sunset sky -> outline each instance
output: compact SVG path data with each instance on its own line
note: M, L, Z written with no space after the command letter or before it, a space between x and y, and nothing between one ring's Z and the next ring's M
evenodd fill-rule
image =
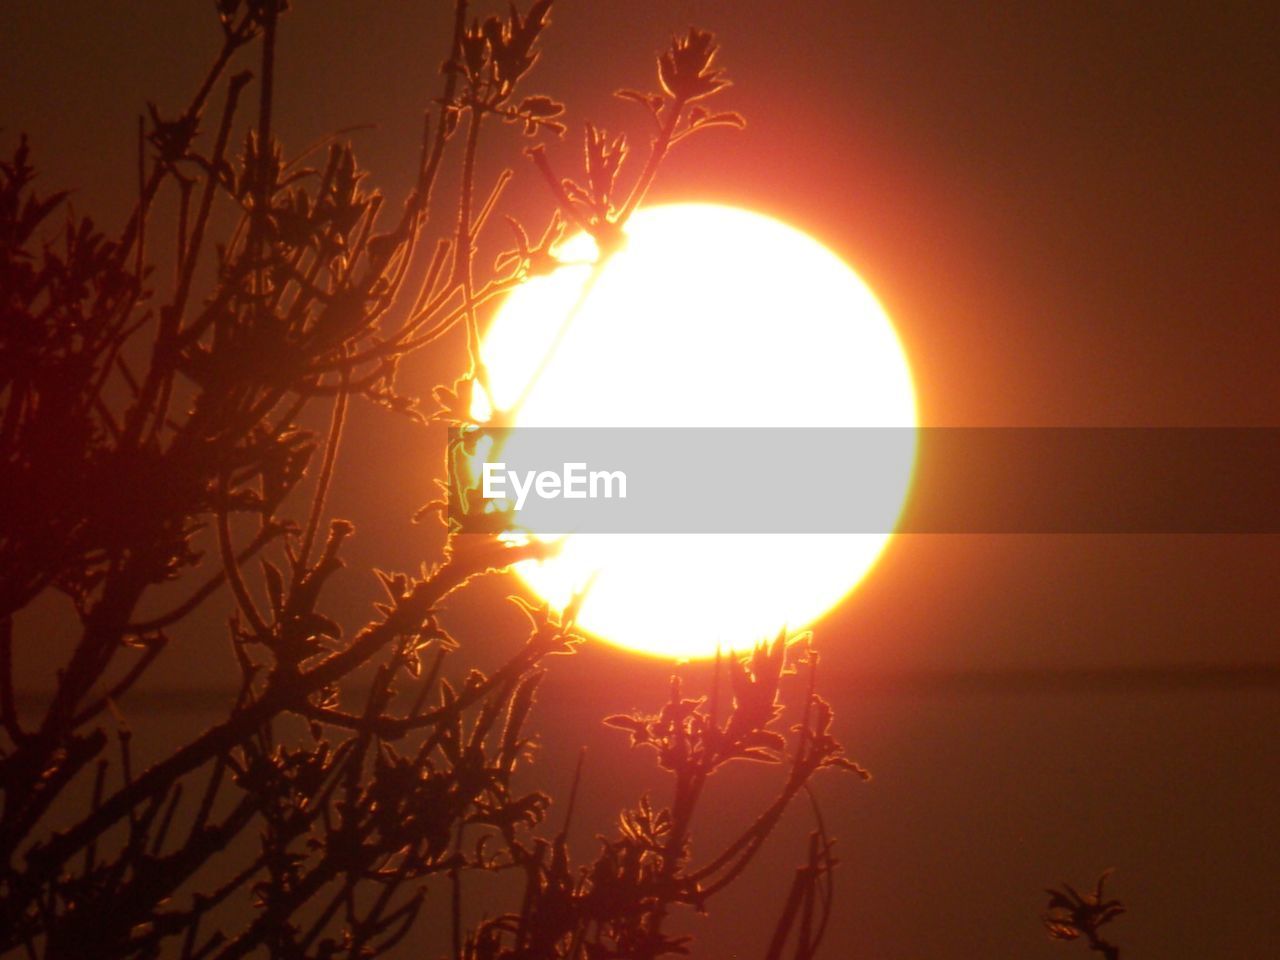
M571 133L548 151L568 165L585 119L645 138L644 117L611 92L654 85L654 54L691 23L716 32L733 85L716 104L746 115L747 130L711 132L679 147L662 171L649 201L716 201L755 209L808 231L854 266L893 317L913 369L922 424L933 426L1280 426L1280 225L1279 14L1262 4L1066 4L651 2L560 2L531 86L568 102ZM816 788L841 856L828 958L1084 957L1084 948L1049 943L1038 922L1045 887L1064 879L1087 885L1107 866L1130 911L1113 928L1128 957L1263 957L1280 954L1274 899L1280 868L1274 833L1280 784L1280 546L1275 535L972 535L899 535L858 590L814 628L823 659L818 688L835 706L840 737L876 779L825 776ZM28 132L44 190L71 185L74 209L117 228L136 194L136 119L148 100L175 111L198 82L218 40L212 3L22 3L8 5L0 41L0 146ZM322 4L301 0L280 27L278 130L294 151L342 127L374 125L351 135L373 182L399 204L411 180L422 119L447 42L448 3ZM580 743L590 747L573 841L586 853L618 807L646 789L663 798L660 772L627 760L625 737L597 725L602 715L661 704L672 667L595 643L555 665L543 690L544 758L569 781ZM442 439L358 404L332 508L358 524L340 594L355 625L377 590L367 568L415 568L440 542L408 519L432 495ZM811 821L798 806L744 881L691 926L703 957L757 957ZM222 628L230 600L209 613L207 648L166 662L133 710L169 711L174 731L201 729L235 679ZM495 579L448 611L480 664L494 663L520 637L520 614L493 604L515 585ZM539 224L553 206L512 129L492 138L481 182L509 163L516 170L506 209ZM766 779L750 769L722 777L696 838L725 834ZM400 385L423 393L460 367L461 338L451 354L404 367Z

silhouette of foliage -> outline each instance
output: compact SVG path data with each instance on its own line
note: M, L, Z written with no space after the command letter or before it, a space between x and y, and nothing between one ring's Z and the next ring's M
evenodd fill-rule
M1052 939L1063 941L1084 940L1092 950L1101 953L1109 960L1119 960L1120 949L1103 938L1099 929L1126 911L1120 900L1104 898L1104 884L1113 871L1107 870L1099 878L1093 891L1082 894L1065 881L1060 889L1048 889L1049 900L1042 921Z
M788 805L822 768L860 770L830 735L831 709L812 689L817 657L803 640L786 637L718 665L711 697L685 697L677 680L660 712L607 718L655 756L674 787L668 806L642 796L588 860L573 859L563 828L546 833L550 794L517 784L548 779L530 753L536 693L553 657L575 652L574 613L518 602L529 618L528 638L499 668L450 682L443 667L467 649L437 621L440 603L481 576L548 549L487 535L450 533L443 554L411 572L376 572L385 594L368 623L348 631L325 601L354 525L325 513L350 403L363 399L420 423L432 417L472 427L472 395L487 379L477 351L481 308L531 276L557 269L556 248L570 222L593 233L606 257L674 144L703 128L742 125L741 117L702 106L727 85L712 35L693 29L658 58L658 94L620 93L643 107L654 127L648 156L626 188L627 138L585 125L585 176L557 178L542 140L565 134L562 103L523 88L540 56L552 0L480 19L458 0L438 95L427 110L413 188L398 213L370 183L350 144L334 138L315 167L286 153L274 127L275 49L284 0L217 0L221 47L191 101L176 114L152 103L139 127L138 198L124 229L114 238L67 210L60 233L47 235L66 193L38 194L26 139L0 167L0 563L0 952L22 948L32 957L365 958L383 955L410 935L430 889L448 891L454 958L652 958L689 952L689 939L666 928L675 907L702 909L750 863ZM218 722L170 752L138 764L120 706L162 655L192 642L194 614L225 587L235 605L228 634L240 684ZM487 277L476 271L476 245L513 173L476 192L480 131L491 123L517 125L557 206L540 232L507 218L516 242ZM690 824L709 777L730 762L772 763L782 771L779 791L734 841L702 863L691 858ZM14 616L51 591L70 599L80 626L40 716L19 715L14 650L25 642ZM831 910L832 842L819 821L766 955L812 956ZM441 410L426 413L395 382L400 360L465 328L470 364L454 384L433 391ZM466 928L461 877L504 871L524 877L524 891L510 911ZM459 165L456 219L437 232L429 211L444 164ZM803 665L811 676L799 717L783 726L779 679ZM328 406L328 429L308 428L307 411ZM242 124L242 102L256 89L256 113ZM153 260L157 235L177 239Z

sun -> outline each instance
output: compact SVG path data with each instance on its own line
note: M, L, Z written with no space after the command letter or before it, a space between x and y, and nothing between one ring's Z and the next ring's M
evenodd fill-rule
M522 283L503 302L481 344L491 395L479 394L473 414L482 420L493 408L513 412L516 426L599 427L916 427L915 393L906 357L891 321L866 284L841 259L809 235L765 215L715 204L672 204L641 209L627 222L625 246L598 265L594 241L586 233L570 237L557 251L563 267ZM873 565L891 536L887 534L576 534L566 537L556 558L518 565L517 574L539 595L560 609L589 584L578 618L580 627L616 645L641 653L679 659L713 656L717 648L742 650L787 628L796 630L814 621L851 591ZM897 479L904 500L913 464L907 463Z

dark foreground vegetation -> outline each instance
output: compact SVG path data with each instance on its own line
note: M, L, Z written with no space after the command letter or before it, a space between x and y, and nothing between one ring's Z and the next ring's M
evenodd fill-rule
M554 805L547 785L566 783L566 771L544 771L532 758L539 681L577 642L573 614L526 604L528 639L497 670L465 670L469 638L447 634L436 617L445 598L543 548L457 533L418 569L378 574L386 595L366 624L342 624L326 602L353 526L325 510L351 403L375 403L391 415L469 425L472 393L486 383L477 348L484 308L526 277L555 268L555 246L568 228L589 230L607 257L673 145L703 129L743 122L707 106L726 84L712 36L692 29L660 55L652 91L622 91L648 129L646 150L593 126L567 132L561 104L527 87L551 16L550 0L501 16L474 16L458 1L435 96L427 101L412 193L398 204L380 195L342 137L300 154L278 141L273 116L276 35L289 24L281 0L220 0L210 18L222 41L207 75L184 108L162 99L139 124L136 209L113 235L40 188L25 139L0 164L0 785L0 949L34 957L371 958L408 941L429 897L451 921L443 939L454 958L659 958L691 949L677 930L681 911L712 909L818 770L835 767L865 776L830 735L831 708L812 691L816 658L804 640L783 637L743 658L726 654L710 690L690 696L677 684L651 714L606 718L655 758L663 778L587 851L566 845L573 791ZM241 680L220 721L162 757L135 758L133 729L162 721L128 708L129 695L161 659L209 655L200 611L233 600L227 641ZM778 889L778 924L764 956L812 956L831 908L832 841L817 828L795 874ZM695 861L689 826L712 774L735 761L774 764L778 785L725 848ZM17 710L14 650L47 643L20 613L53 593L70 603L77 637L38 716ZM478 183L479 151L507 149L525 135L526 150L513 156L548 202L546 222L527 228L499 213L512 172ZM397 386L397 365L416 350L459 350L455 330L466 332L458 377L424 406ZM508 907L477 920L467 901L480 879L504 872L521 881ZM562 177L542 144L583 138L583 168ZM476 260L477 238L497 229L512 245L492 269ZM783 718L779 678L801 670L796 715ZM436 184L459 183L447 217ZM439 504L426 506L417 521L440 524Z

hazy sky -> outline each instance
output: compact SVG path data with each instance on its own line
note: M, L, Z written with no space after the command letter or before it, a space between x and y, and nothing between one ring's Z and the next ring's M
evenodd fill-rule
M609 95L615 88L653 86L653 54L690 21L717 32L734 85L720 102L747 115L749 129L694 138L665 168L652 198L715 200L758 208L809 230L846 258L873 287L897 323L916 375L924 422L937 425L1279 426L1280 74L1280 12L1265 4L574 2L560 4L532 85L568 101L573 133L551 153L563 165L575 161L584 118L645 136L643 118ZM1116 933L1134 956L1270 957L1280 953L1272 896L1280 877L1280 848L1266 840L1280 811L1279 691L1273 686L1171 688L1159 683L1048 682L1054 671L1276 660L1280 547L1274 536L900 536L864 585L817 629L826 658L825 688L853 754L877 774L872 785L827 781L818 790L842 844L837 919L827 957L1060 957L1072 950L1047 943L1036 922L1043 885L1117 866L1116 890L1132 904ZM218 40L211 4L10 2L0 30L0 145L7 152L20 130L30 133L45 188L75 186L75 208L118 226L133 196L135 119L149 98L170 113L186 101ZM371 122L354 140L375 181L398 202L410 179L422 109L434 92L449 5L300 3L281 26L279 128L295 150L338 128ZM623 741L595 729L595 717L660 701L668 666L596 648L556 666L547 694L564 700L546 719L549 758L572 757L581 738L592 745L578 850L611 826L607 812L646 786L618 761ZM413 566L429 546L405 521L421 502L433 458L403 425L361 412L357 460L387 465L342 477L335 504L358 520L357 562ZM766 898L800 852L781 837L741 889L697 926L705 957L757 956ZM513 164L512 208L537 221L550 207L514 136L494 136L488 173ZM482 660L511 645L518 620L482 621L478 602L453 614L485 635ZM174 688L207 682L186 660L166 669ZM424 394L456 356L417 369ZM373 589L350 574L353 610ZM799 814L786 827L793 841L809 828ZM226 660L213 627L209 657ZM1029 670L1004 681L980 671Z

